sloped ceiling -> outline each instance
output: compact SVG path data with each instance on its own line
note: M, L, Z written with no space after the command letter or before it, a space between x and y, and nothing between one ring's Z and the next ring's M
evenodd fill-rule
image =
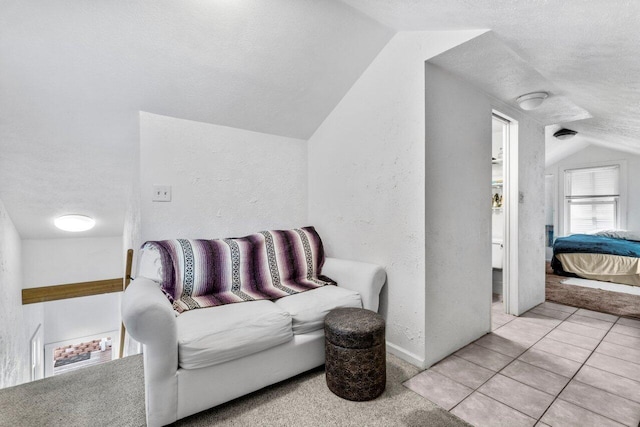
M490 29L498 40L537 77L551 83L549 101L578 111L581 115L559 115L560 124L578 131L587 142L640 153L640 2L633 0L566 0L562 1L492 0L477 2L465 0L292 0L135 0L87 1L79 0L0 0L0 196L23 238L69 237L51 226L54 216L72 212L92 214L100 225L88 236L121 235L127 193L137 159L138 110L303 139L310 136L396 31ZM531 83L525 75L521 83L528 89Z
M267 133L307 139L315 130L395 32L341 2L306 0L216 0L146 1L21 0L0 2L0 196L23 238L70 237L52 228L52 218L65 213L85 213L96 217L99 225L88 236L121 235L127 194L137 156L138 110Z
M417 1L413 0L343 0L348 4L386 25L399 31L418 30L447 30L479 28L491 29L495 35L542 78L554 84L551 89L542 87L535 90L549 90L554 97L563 99L589 113L589 118L559 118L562 125L580 132L584 141L634 153L640 153L640 30L640 2L632 0L566 0L560 1L492 0L488 1L444 0Z
M548 125L587 119L591 117L589 112L576 105L567 97L559 94L561 90L534 69L501 41L494 32L489 31L461 45L455 47L429 60L429 62L459 76L485 91L494 97L503 101L518 109L516 100L520 95L543 90L553 94L539 108L527 112L528 115L544 125Z

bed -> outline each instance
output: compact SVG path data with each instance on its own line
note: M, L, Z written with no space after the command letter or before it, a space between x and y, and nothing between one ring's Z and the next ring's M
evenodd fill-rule
M625 284L629 285L640 286L640 241L629 240L630 237L637 238L637 233L615 231L617 232L603 232L595 234L577 234L565 237L559 237L554 242L551 266L555 273L561 275Z

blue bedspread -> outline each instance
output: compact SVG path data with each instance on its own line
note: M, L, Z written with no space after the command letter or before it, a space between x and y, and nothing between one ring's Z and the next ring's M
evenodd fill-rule
M640 242L594 235L578 234L565 237L558 237L554 243L554 254L567 253L595 253L634 257L640 257Z

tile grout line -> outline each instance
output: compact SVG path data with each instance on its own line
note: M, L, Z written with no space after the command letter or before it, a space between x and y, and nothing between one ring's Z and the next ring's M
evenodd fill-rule
M603 340L611 333L625 336L626 337L636 338L640 340L640 337L634 336L612 331L613 327L624 317L620 317L614 322L608 322L613 324L606 332L604 336L600 339L598 343L592 352L592 354L595 353L602 354L602 355L610 357L627 362L635 364L640 366L640 363L638 363L617 357L617 356L611 355L604 353L594 351L603 343L615 345L629 349L636 350L640 350L639 348L627 345L619 344L612 342ZM607 371L601 368L600 370L626 378L640 383L640 381L629 378ZM590 337L567 331L564 332L570 333L581 336L581 337L590 338L598 340L598 338ZM559 342L562 342L550 337L549 339ZM585 325L581 325L591 327L595 329L599 329L591 326ZM633 326L628 326L636 329L640 329ZM578 324L573 322L569 323ZM564 321L560 322L564 324ZM626 326L625 324L620 326ZM577 346L574 347L583 348ZM572 343L568 345L573 345ZM602 319L597 319L600 320ZM589 366L591 365L586 365Z
M605 329L593 326L569 320L569 318L568 318L562 322L566 321L573 324L588 327L594 329L601 330L605 330ZM604 322L611 323L611 326L606 330L607 332L608 333L611 329L616 323L617 322L602 321ZM599 319L594 319L597 320L601 320ZM583 316L581 317L585 317L587 316Z
M539 313L534 313L536 314L553 319L557 320L561 320L560 323L559 323L546 333L538 340L533 344L526 349L525 352L530 350L550 333L563 323L566 321L566 317L564 320L560 319L556 319ZM542 421L540 421L544 416L548 410L558 398L558 397L566 387L571 381L574 377L571 377L565 386L554 396L550 394L548 394L554 397L550 404L547 407L540 416L541 417L536 418L536 423ZM549 370L535 365L529 365L534 366L535 366L548 372L555 373L558 375L561 375ZM560 357L547 352L542 352L553 356ZM582 364L580 367L573 376L575 376L577 373L582 367ZM515 359L513 360L518 360L518 358L524 354L523 352L522 354ZM539 390L534 387L528 386L536 390L540 391L542 390ZM556 311L563 312L560 310L554 310ZM575 313L576 309L571 315ZM510 406L505 404L505 405L510 407ZM571 316L567 316L567 318L569 317ZM538 350L536 351L540 351L542 350ZM562 358L565 359L567 358ZM571 359L566 359L569 360ZM586 363L586 358L585 361ZM523 362L526 363L528 362ZM534 417L529 417L532 418Z
M565 401L559 398L561 394L586 364L588 360L595 352L595 351L602 342L613 326L617 321L611 324L613 325L607 330L607 333L603 337L599 339L598 344L591 351L588 356L565 385L558 393L553 400L545 410L537 421L540 422L544 416L548 411L553 404L559 399ZM583 409L616 422L618 422L610 418L601 414L599 414L581 406L571 402L568 402ZM566 319L556 326L556 327L565 322ZM601 391L603 389L597 388Z
M600 352L597 352L598 354L616 359L625 362L631 363L640 367L640 363L635 362L615 356ZM631 350L640 350L637 348L630 347L621 345L607 341L602 340L598 345L597 349L602 343L615 345ZM625 377L622 375L617 374L617 375L640 383L640 380L636 380L632 378ZM614 373L605 370L601 368L598 369L611 373ZM595 353L595 348L594 351Z
M448 411L450 412L454 409L474 392L477 392L491 399L512 409L518 412L523 413L517 409L510 406L504 403L485 395L485 394L478 391L480 387L481 387L493 378L500 373L510 364L514 361L517 360L523 354L530 349L545 337L552 331L556 329L558 326L564 322L564 320L562 320L559 324L555 326L539 339L534 343L528 347L527 348L526 350L517 356L508 364L504 367L497 371L489 378L476 388L473 391L473 392L468 395L455 405ZM468 362L484 368L489 369L471 361L461 358L462 359L468 361ZM514 316L514 319L513 319L506 323L509 323L518 318L520 318L520 316ZM536 419L536 421L539 421L541 417L545 414L548 409L548 406L546 410L545 410L540 418ZM549 406L554 403L557 398L557 394L556 396ZM538 368L543 369L549 372L552 372L548 370L543 368L538 367ZM542 391L530 386L528 387L530 387L534 389L542 392ZM535 419L526 414L523 414L532 419ZM528 386L529 385L519 382L521 381L514 380L516 381ZM456 382L454 379L447 377L448 378L455 382ZM549 318L554 319L549 316L544 316ZM493 334L494 331L489 332ZM497 352L497 353L502 354L502 353ZM511 379L513 378L509 377L507 377ZM559 319L555 319L556 320L561 320ZM560 310L556 310L554 311L558 311ZM498 327L496 330L499 329ZM487 349L490 350L492 349ZM546 353L549 354L551 353ZM536 365L531 365L534 366Z
M640 326L636 326L628 325L621 324L619 322L622 319L634 320L640 322L640 319L635 318L625 317L620 316L616 322L613 323L616 324L620 324L620 325L621 326L625 326L633 328L638 329L640 330Z
M455 383L462 385L472 390L471 392L462 399L456 404L447 411L451 413L460 403L461 403L485 384L499 373L503 368L499 371L494 371L491 369L487 368L472 361L466 359L459 356L455 355L455 352L445 358L445 359L453 356L479 367L494 372L490 377L477 387L473 388L459 382L445 374L437 371L433 371L449 379ZM504 326L517 318L517 316L513 316L515 317L506 322L495 329L498 329ZM462 347L463 348L475 343L474 341ZM495 400L490 397L483 394L483 393L477 392L488 398ZM494 330L491 330L488 334L484 334L486 335L493 333ZM481 347L491 351L493 350L480 346ZM514 408L510 408L516 411L522 413ZM503 354L499 352L495 353ZM504 355L510 357L512 356L506 355ZM426 370L432 370L430 368ZM515 356L518 357L520 356ZM502 402L497 402L500 403ZM504 405L507 406L509 405Z
M532 348L554 330L558 328L562 323L566 322L596 329L605 330L600 328L596 328L592 326L569 321L567 319L577 312L580 308L575 308L577 309L564 319L559 319L539 313L534 313L543 317L555 320L560 320L560 323L553 327L534 343L526 348L523 352L514 357L476 343L477 340L466 345L475 344L486 350L493 351L498 354L513 358L510 362L498 371L494 371L494 374L476 388L469 387L442 373L435 371L433 371L449 379L455 383L462 385L472 390L472 391L459 402L451 408L448 412L451 412L472 394L476 392L488 398L513 410L539 422L540 422L551 406L558 400L560 395L569 384L574 381L581 382L575 379L575 377L586 364L587 360L593 355L606 336L622 317L617 315L618 319L614 322L610 322L603 319L594 318L592 319L601 320L612 324L606 331L605 335L601 338L588 337L580 334L573 333L568 331L563 331L569 333L586 338L590 338L598 340L598 343L593 350L583 349L590 352L583 362L578 362L540 350L538 350L556 357L560 357L580 364L580 366L565 385L558 393L554 395L522 382L505 375L501 374L504 369L516 360L529 365L557 375L564 376L549 370L529 363L525 361L519 360L520 356ZM505 403L495 399L479 391L478 390L498 374L500 374L512 380L553 397L553 399L539 418L535 418ZM572 404L587 411L615 422L618 422L606 416L592 411L577 404L560 399L565 402ZM486 367L472 361L456 355L453 353L451 355L484 369L492 370ZM521 316L514 316L514 318L494 329L488 333L492 333L516 319L521 318ZM617 394L611 393L615 396L622 398L631 402L633 401ZM563 313L568 313L565 311L552 309L548 308L551 310ZM591 386L605 392L608 392L597 387ZM552 339L554 338L548 338L557 342L562 342ZM573 346L577 348L582 348L577 346ZM586 318L590 316L582 316ZM623 346L623 347L630 348L630 347ZM623 378L627 377L621 376Z
M481 392L477 390L474 391L478 393L485 397L505 406L513 410L522 414L527 417L536 421L538 421L539 420L527 414L518 409L514 408L511 406Z
M600 370L619 377L633 381L640 382L615 373L604 370L599 368L593 367L590 365L586 365L587 360L595 353L602 354L616 359L635 364L640 366L640 364L616 357L607 355L603 353L596 352L597 348L604 342L605 343L609 342L603 340L612 330L614 325L618 324L619 320L623 318L622 316L616 316L617 320L614 322L607 321L603 319L593 318L597 320L601 320L612 324L607 330L605 334L602 338L598 339L598 343L590 353L588 357L582 362L580 367L563 388L557 395L542 415L537 421L542 422L541 420L548 411L549 409L558 399L563 401L574 405L587 411L610 420L614 422L619 423L619 421L613 419L608 416L595 412L590 409L575 403L560 398L560 395L569 384L571 381L575 381L581 383L617 397L628 401L632 403L640 403L640 402L636 402L624 396L620 396L620 395L589 384L584 383L574 378L581 371L584 366L588 366L594 369ZM569 321L569 317L561 322L558 326L562 323L568 321L571 323L581 325L578 323ZM596 329L605 330L588 325L582 325ZM621 345L621 347L636 349L636 348ZM631 335L621 334L622 335L630 336L635 338L639 338ZM597 339L597 338L583 336L583 337ZM588 316L581 316L584 317L590 317ZM554 338L548 338L552 340ZM581 335L579 334L574 334L575 335ZM576 313L574 312L572 315ZM635 327L629 326L633 328ZM575 346L579 348L581 347Z
M534 313L541 316L556 320L560 320L560 322L534 343L530 346L523 352L519 355L514 358L509 364L502 368L480 385L476 388L468 395L455 405L448 411L452 411L454 409L474 392L477 392L482 395L497 402L506 406L511 409L523 414L528 417L534 419L534 418L509 405L505 403L492 398L491 396L488 396L478 390L485 384L497 375L501 373L504 369L514 361L519 359L520 356L535 346L539 342L546 337L550 333L563 323L566 322L569 317L574 314L578 309L571 314L571 315L564 319L558 319L538 313ZM585 366L586 362L591 356L595 351L596 348L602 343L605 336L609 333L611 329L618 321L608 323L612 323L611 327L607 330L605 334L602 338L598 339L598 343L593 350L584 350L590 351L589 355L585 358L584 362L578 362L540 350L544 353L548 354L578 363L580 363L580 366L565 385L555 396L524 383L507 376L509 378L526 386L528 386L538 391L545 393L550 396L554 397L552 401L545 410L539 418L535 419L537 422L541 422L541 420L548 411L551 406L558 400L560 395L569 384L574 378L581 369ZM588 409L574 403L571 403L576 406L593 413L616 422L618 422L604 415L596 413ZM524 361L520 360L520 362L525 363L543 370L560 375L555 372L549 370L535 365L530 364ZM487 369L487 368L465 359L459 356L455 356L462 359L477 366ZM515 318L506 323L507 324L516 319L521 317L516 315ZM564 311L559 310L549 309L555 311L562 312ZM457 383L454 379L447 377L448 378ZM484 347L488 350L495 351L491 349ZM583 326L594 327L587 325L580 325ZM574 322L570 322L568 323L579 324ZM576 335L582 336L583 335L573 333ZM504 354L499 352L498 352L495 353ZM593 338L591 337L584 337L587 338ZM598 388L599 390L606 391ZM593 329L599 329L598 327ZM492 334L495 331L491 331ZM552 338L548 338L554 341ZM621 396L617 397L625 398ZM579 348L581 347L573 346ZM499 326L501 327L505 325Z
M640 340L640 336L631 335L619 332L617 332L609 330L607 333L611 332L620 335L633 338ZM623 318L621 316L614 324L611 329L613 328L613 326L617 325L634 329L640 330L640 327L638 327L627 325L619 324L619 320ZM635 347L630 347L622 345L624 347L630 348L634 348Z
M611 323L611 325L606 331L602 338L598 339L598 343L593 350L590 350L589 356L584 360L574 374L565 385L558 393L554 398L550 405L546 409L537 421L540 422L551 406L559 399L565 402L572 404L585 410L605 418L615 422L619 422L609 417L602 414L597 413L589 409L575 403L567 401L563 399L560 399L560 395L569 384L573 381L579 382L583 384L581 381L575 380L575 376L581 371L584 366L591 366L585 364L591 356L595 353L597 348L604 342L604 338L612 331L614 325L619 324L620 319L625 318L622 316L616 316L617 318L615 322L606 321L606 320L593 317L585 316L581 317L587 317L606 322ZM580 308L578 308L573 312L568 317L564 319L557 325L546 334L542 337L545 338L550 333L563 323L566 322L583 326L590 327L596 329L604 330L604 329L593 327L595 326L581 324L576 322L569 321L568 319L573 315L577 313ZM614 393L608 392L608 391L592 385L586 384L587 385L607 393L609 393L620 398L627 400L631 402L635 402L634 401L623 396L620 396ZM625 378L633 381L634 380L608 371L602 371ZM537 344L541 339L528 348L525 352L527 351ZM552 318L552 317L539 313L535 313L541 316ZM579 334L573 333L574 335L578 335L587 338L592 338L594 337L588 337ZM610 357L629 362L624 359L620 359L614 356L608 356ZM640 329L633 326L625 325L620 326L626 326L637 329ZM635 337L632 335L620 334L636 338L640 338L640 337ZM563 312L562 310L557 310L549 308L549 309L554 311ZM549 372L553 372L546 369L538 367L538 368L543 369ZM626 346L621 346L627 348L633 348ZM579 313L578 316L582 316ZM548 338L552 340L554 338ZM559 318L555 320L560 320ZM573 345L568 343L567 343L569 345ZM602 354L601 352L597 354ZM570 358L566 360L571 360ZM634 363L633 361L629 363ZM534 386L533 388L537 390ZM574 347L581 348L576 346ZM518 410L513 408L511 409ZM565 331L569 333L571 332ZM556 356L561 357L563 356ZM613 332L616 333L618 332ZM540 351L542 350L537 350ZM547 353L550 354L552 353ZM528 362L523 362L526 363ZM531 365L534 366L536 365ZM594 368L597 369L599 368Z
M555 396L551 394L545 392L527 384L521 382L510 377L507 377L515 381L530 387L536 390L547 394L554 397L551 403L547 407L540 417L535 420L538 422L542 422L541 420L548 411L551 406L559 399L568 403L572 404L585 410L605 418L617 423L618 421L614 420L611 418L602 414L597 413L589 409L575 403L566 401L564 399L560 399L560 395L564 390L572 381L576 380L574 381L581 382L575 379L575 377L582 368L586 365L586 361L590 358L598 347L603 341L606 336L611 330L613 326L617 323L617 319L616 322L608 322L613 324L610 326L605 335L602 338L598 339L598 343L593 350L586 350L590 351L589 356L585 358L584 362L575 362L580 364L580 366L569 380L565 385ZM534 347L537 343L546 337L550 333L563 323L568 321L569 316L563 320L557 325L554 327L541 338L525 350L525 352ZM483 383L478 389L474 390L481 394L498 402L518 412L523 413L517 409L512 407L506 403L498 401L477 390L485 383ZM528 363L528 362L520 360L520 362L525 363L543 370L560 375L554 372L544 368L534 365ZM545 351L538 350L556 357L560 357L567 360L572 360L560 356L554 355ZM622 398L631 402L633 401L622 396L618 396L617 394L611 393L615 396ZM556 319L539 313L536 314L553 319ZM518 358L525 353L523 352L513 360L519 360ZM594 386L590 386L605 392L607 391ZM506 368L506 366L496 373L496 375ZM561 341L553 340L553 338L548 338L559 343ZM569 321L569 323L578 324L574 322ZM583 326L594 327L587 325L581 325ZM532 418L534 418L526 414L523 414ZM563 312L560 310L554 310L556 311ZM575 334L573 335L577 335L582 336L579 334ZM584 337L587 338L593 338L591 337ZM495 375L490 378L491 380ZM582 317L588 317L587 315ZM596 320L602 320L601 318ZM593 329L599 329L598 327ZM581 347L575 346L573 346L579 348ZM572 315L576 313L571 313ZM555 320L560 320L559 318ZM569 345L573 345L568 343L567 343ZM627 378L622 376L621 376L623 378ZM622 360L624 359L619 359Z
M583 382L572 378L572 380L579 383L596 389L610 394L614 396L630 402L636 404L638 403L622 396L607 391ZM559 399L567 403L569 403L585 410L618 423L625 425L620 421L614 420L608 416L595 412L592 410L584 407L576 403L568 401L569 400ZM638 425L640 426L640 421ZM556 399L555 398L554 403Z

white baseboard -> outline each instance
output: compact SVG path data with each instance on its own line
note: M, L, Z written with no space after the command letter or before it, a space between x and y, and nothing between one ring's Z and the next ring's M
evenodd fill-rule
M425 360L401 347L387 341L386 344L386 351L404 360L421 369L425 369Z

